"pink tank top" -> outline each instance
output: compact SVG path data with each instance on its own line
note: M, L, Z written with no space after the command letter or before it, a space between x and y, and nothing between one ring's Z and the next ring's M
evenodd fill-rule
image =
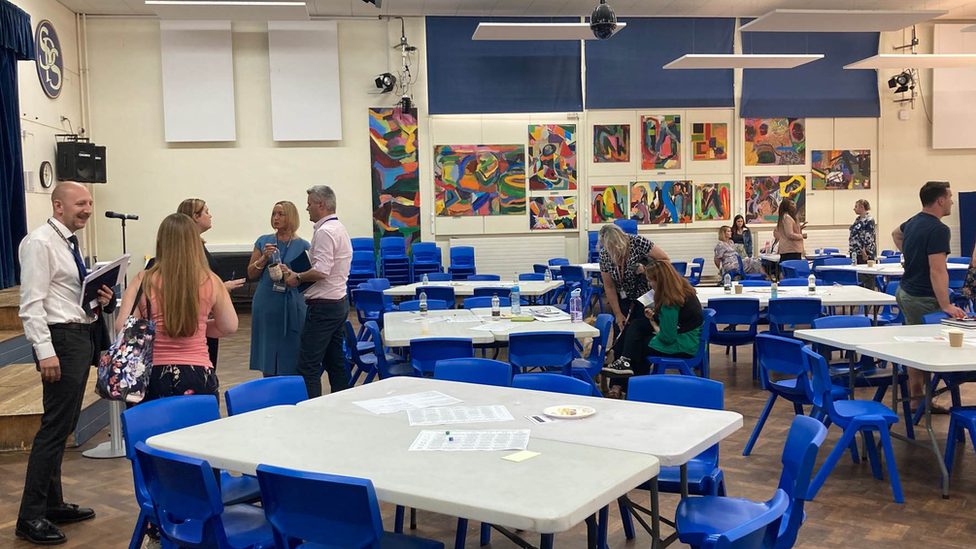
M156 323L156 336L153 348L153 365L191 365L212 368L206 341L207 320L214 304L213 289L213 283L209 277L200 285L197 328L193 335L185 338L171 338L166 331L162 304L158 300L158 292L154 292L152 303L152 313L153 319ZM141 314L145 314L144 300L139 307Z

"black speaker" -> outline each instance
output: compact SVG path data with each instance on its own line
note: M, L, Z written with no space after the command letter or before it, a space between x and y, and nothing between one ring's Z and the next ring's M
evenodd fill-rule
M98 183L107 183L106 158L106 147L97 145L93 148L95 149L94 166L94 176L91 182Z
M57 157L56 162L57 176L59 181L69 180L84 183L94 182L95 172L95 145L87 142L69 142L57 142Z

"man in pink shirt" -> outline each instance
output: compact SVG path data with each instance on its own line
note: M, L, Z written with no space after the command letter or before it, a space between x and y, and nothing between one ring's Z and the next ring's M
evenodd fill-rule
M290 272L285 283L293 287L310 282L314 283L304 291L307 307L306 319L301 336L301 346L297 370L304 378L309 398L321 397L322 391L321 379L323 368L328 374L331 393L348 388L349 378L344 361L343 344L345 324L349 310L346 287L353 250L349 234L336 215L336 195L329 186L317 185L307 190L307 210L314 227L310 250L311 268L304 272Z

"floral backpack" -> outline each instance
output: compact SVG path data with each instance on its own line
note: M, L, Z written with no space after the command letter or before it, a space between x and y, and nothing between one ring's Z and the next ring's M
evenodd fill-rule
M146 300L146 318L137 318L133 316L143 294L143 290L141 286L129 315L121 331L107 353L100 360L97 371L96 393L102 398L139 404L144 398L148 387L152 366L153 344L156 332L156 325L152 318L150 299Z

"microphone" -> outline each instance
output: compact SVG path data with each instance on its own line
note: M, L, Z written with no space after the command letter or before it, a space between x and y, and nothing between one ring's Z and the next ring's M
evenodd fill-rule
M139 220L139 215L119 213L111 211L105 211L105 217L118 219L125 220Z

